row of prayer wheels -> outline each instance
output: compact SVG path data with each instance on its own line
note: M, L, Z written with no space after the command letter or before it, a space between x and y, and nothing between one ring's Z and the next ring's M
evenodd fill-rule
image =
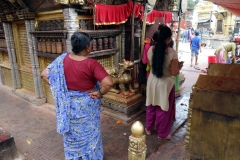
M0 48L7 48L6 42L5 39L0 39Z
M110 38L104 37L106 38L101 39L103 38L96 39L92 39L91 44L92 42L92 49L93 53L95 51L99 51L103 50L112 49L114 48L114 40L111 36Z
M63 52L63 48L62 41L60 39L56 40L55 39L51 40L50 39L46 40L44 39L42 39L38 41L37 44L37 51L40 52L45 53L60 54Z

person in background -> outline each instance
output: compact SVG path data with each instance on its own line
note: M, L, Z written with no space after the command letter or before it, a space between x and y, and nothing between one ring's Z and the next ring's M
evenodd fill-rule
M202 52L201 43L201 38L199 36L200 32L197 30L195 30L195 36L191 39L190 43L191 55L191 62L190 67L194 66L192 65L194 57L195 57L195 66L198 65L198 61L199 49L201 53ZM197 67L195 67L195 69L200 69Z
M174 80L173 76L177 76L183 64L179 65L178 61L178 57L176 51L169 47L168 46L172 39L172 32L169 27L163 26L160 31L159 36L157 43L149 48L148 55L148 63L151 67L150 73L149 77L147 81L147 89L146 104L147 108L146 113L146 126L145 130L148 135L151 135L156 122L156 129L158 134L158 138L171 139L170 131L172 126L172 122L174 114L175 93L174 86Z
M57 132L63 135L64 151L66 160L75 159L96 159L103 160L103 151L100 124L101 101L101 97L109 91L113 84L112 80L101 64L99 64L96 60L86 57L91 51L90 37L87 33L76 32L71 36L72 54L63 53L50 64L47 67L42 73L42 78L49 83L54 99L56 107L56 112ZM99 82L101 83L101 88L98 83Z
M188 36L187 30L184 30L182 36L182 43L185 43L187 40L187 34Z
M236 54L236 48L238 44L238 42L234 42L236 43L231 43L224 45L220 46L215 50L214 54L216 58L216 63L230 64L231 63L230 58L229 56L228 58L228 52L232 52L231 53L232 56L230 57L234 58Z

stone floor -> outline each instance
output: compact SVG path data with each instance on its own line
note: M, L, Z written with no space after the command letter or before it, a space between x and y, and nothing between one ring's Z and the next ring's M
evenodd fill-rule
M8 87L0 85L0 126L7 131L14 137L17 149L20 154L20 159L31 160L64 160L64 155L61 135L56 133L55 112L54 106L47 104L37 107L22 99L14 95ZM185 121L186 123L189 96L191 92L191 88L195 83L200 73L201 74L205 74L201 70L197 70L190 66L190 54L189 43L180 43L180 49L183 54L181 58L185 62L181 72L184 74L186 79L181 88L181 97L177 99L177 109L176 120L173 125L172 132L172 137L171 141L158 139L156 133L150 136L147 136L147 159L152 160L182 160L189 159L187 150L184 145L184 138L186 131ZM101 116L101 122L105 160L126 160L128 151L128 139L131 134L130 129L132 124L116 124L117 120L103 114ZM202 70L207 68L208 55L213 55L214 50L210 49L203 49L203 53L199 54L199 66ZM140 120L145 126L145 115L142 116L134 120Z

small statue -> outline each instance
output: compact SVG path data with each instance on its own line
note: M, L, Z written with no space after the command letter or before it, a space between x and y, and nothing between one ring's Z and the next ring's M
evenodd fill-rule
M118 63L120 64L120 68L119 71L115 68L110 68L105 70L109 73L108 74L112 77L114 87L112 88L111 88L110 92L113 92L118 94L122 92L122 94L126 96L130 94L130 93L126 91L126 85L128 86L129 90L131 93L135 93L136 92L133 88L131 84L132 78L130 72L131 69L133 69L134 63L130 61L123 60L123 63ZM119 86L120 90L117 89L117 85Z

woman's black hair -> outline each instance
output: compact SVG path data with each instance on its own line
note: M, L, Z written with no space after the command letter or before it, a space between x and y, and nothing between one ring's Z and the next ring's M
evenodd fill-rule
M151 46L154 46L157 42L159 35L160 31L158 29L153 35L152 39L151 40L151 44L150 42Z
M160 31L158 40L153 51L152 64L152 72L157 78L161 78L163 76L163 72L165 60L165 57L167 53L167 49L168 45L165 42L166 40L172 36L172 32L170 28L166 26L163 26Z
M91 40L89 35L87 33L79 32L74 32L74 33L71 37L72 52L75 54L78 54L79 53L86 48L86 46L90 44L90 40Z
M170 43L169 42L169 47L173 48L174 45L174 41L172 39Z
M158 30L160 30L164 27L168 27L167 26L166 24L161 24L158 26Z

